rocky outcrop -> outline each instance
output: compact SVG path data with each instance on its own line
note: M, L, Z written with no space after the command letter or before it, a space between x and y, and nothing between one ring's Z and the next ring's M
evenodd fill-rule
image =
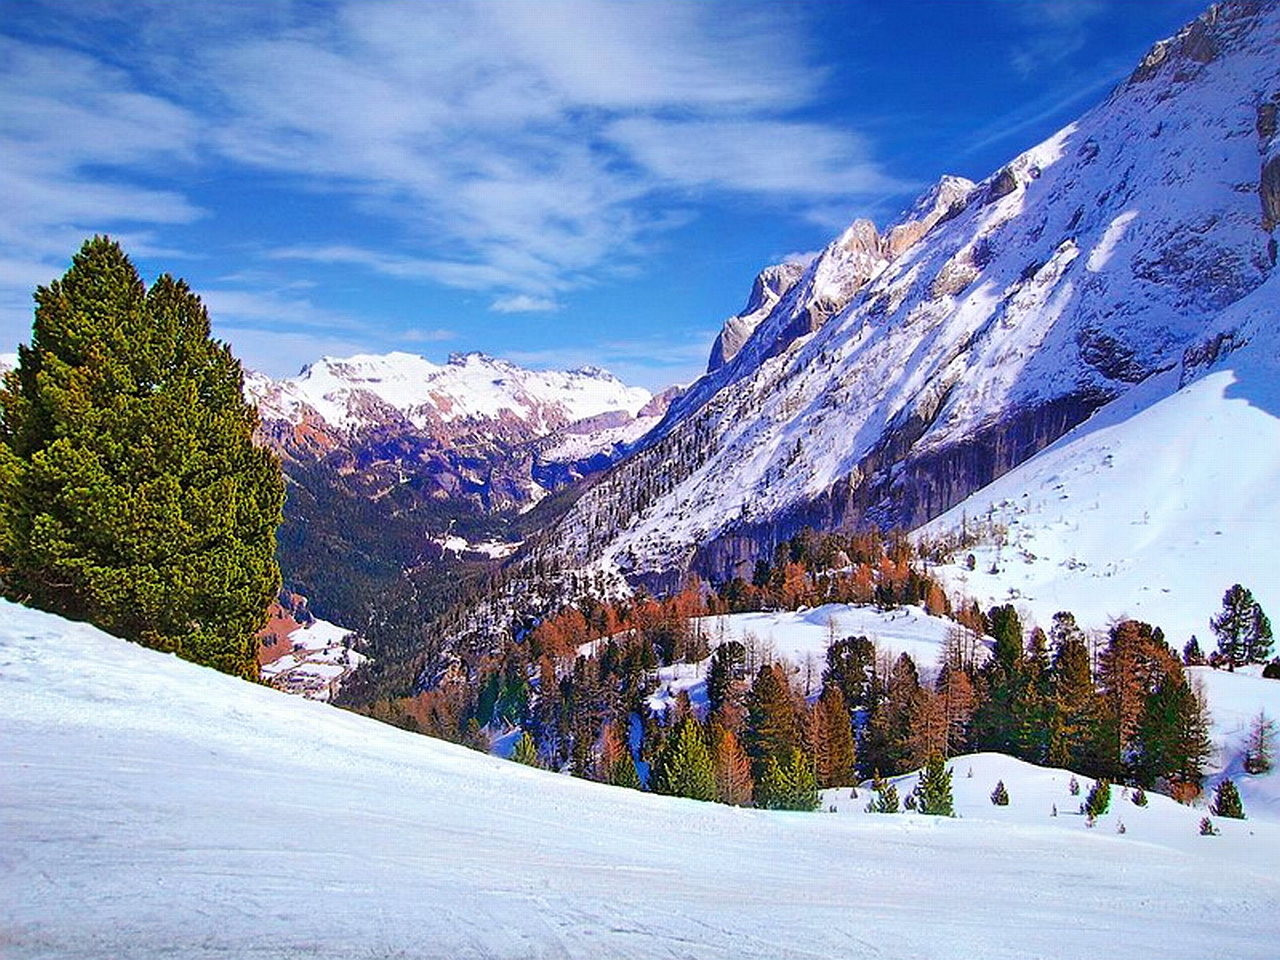
M786 262L765 268L756 278L744 309L725 323L713 346L707 368L707 373L713 373L732 361L748 340L758 325L797 282L804 273L804 264L797 262Z

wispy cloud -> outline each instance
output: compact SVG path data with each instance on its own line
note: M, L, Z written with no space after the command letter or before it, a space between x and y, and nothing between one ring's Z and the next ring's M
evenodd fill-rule
M489 293L497 310L513 304L552 304L602 271L622 270L642 256L657 235L688 218L688 191L715 191L811 201L883 190L886 181L868 145L853 131L798 118L821 92L824 73L802 57L795 20L781 11L730 10L718 3L620 4L602 0L516 4L471 0L410 5L393 2L277 3L202 7L188 19L164 4L144 4L135 19L109 4L26 16L23 39L0 39L0 153L8 179L0 201L0 242L16 245L40 236L39 254L67 251L90 229L184 224L206 214L164 171L173 164L259 171L385 223L386 248L320 247L273 254L340 263L395 277ZM119 35L122 49L103 49L107 35Z
M554 299L534 297L527 295L521 294L497 299L490 307L492 311L500 313L519 313L552 312L558 309L559 305Z
M1022 40L1013 47L1010 54L1011 63L1016 71L1025 77L1053 67L1075 54L1087 44L1089 26L1106 11L1106 4L1101 0L999 0L1021 29Z

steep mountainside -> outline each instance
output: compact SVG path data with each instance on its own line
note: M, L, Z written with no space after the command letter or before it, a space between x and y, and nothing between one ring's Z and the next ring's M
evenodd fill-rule
M1275 270L1280 181L1275 117L1280 99L1280 4L1268 1L1217 5L1170 40L1159 43L1104 103L977 185L947 177L885 234L859 220L819 256L761 319L736 355L719 361L678 400L633 456L583 494L543 547L545 557L567 567L599 566L660 588L691 570L716 580L749 573L756 555L803 527L919 526L1031 456L1104 405L1163 371L1184 370L1166 389L1193 378L1205 359L1235 343L1216 323L1224 310L1259 288Z
M281 558L287 585L307 596L322 615L366 632L372 623L385 623L385 602L406 569L414 573L413 587L401 586L413 599L403 617L419 621L454 597L459 580L485 571L506 540L520 540L519 515L555 490L614 461L623 447L660 420L667 397L656 399L598 369L538 372L478 354L453 357L441 366L414 355L396 354L320 360L292 378L276 381L255 373L246 377L246 391L259 406L262 438L280 453L289 482L285 524L281 531Z

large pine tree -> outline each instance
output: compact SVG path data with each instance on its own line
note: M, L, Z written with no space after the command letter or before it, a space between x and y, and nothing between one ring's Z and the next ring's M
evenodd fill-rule
M148 290L120 246L105 236L86 241L63 278L37 290L32 343L19 347L19 362L0 392L0 573L4 595L62 615L87 620L115 634L242 677L256 676L256 634L280 583L274 548L285 493L276 457L252 442L257 413L242 399L242 370L226 345L211 339L209 315L184 282L164 275Z

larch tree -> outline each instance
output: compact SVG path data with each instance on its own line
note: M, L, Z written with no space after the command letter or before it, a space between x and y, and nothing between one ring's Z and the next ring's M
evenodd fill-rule
M20 347L17 368L6 377L0 399L0 583L6 596L70 618L86 620L118 636L242 677L257 677L256 636L281 583L275 552L285 486L276 457L253 441L258 415L242 396L242 368L225 344L212 339L208 312L185 282L164 274L148 289L117 242L97 236L83 245L63 278L38 288L31 343Z

